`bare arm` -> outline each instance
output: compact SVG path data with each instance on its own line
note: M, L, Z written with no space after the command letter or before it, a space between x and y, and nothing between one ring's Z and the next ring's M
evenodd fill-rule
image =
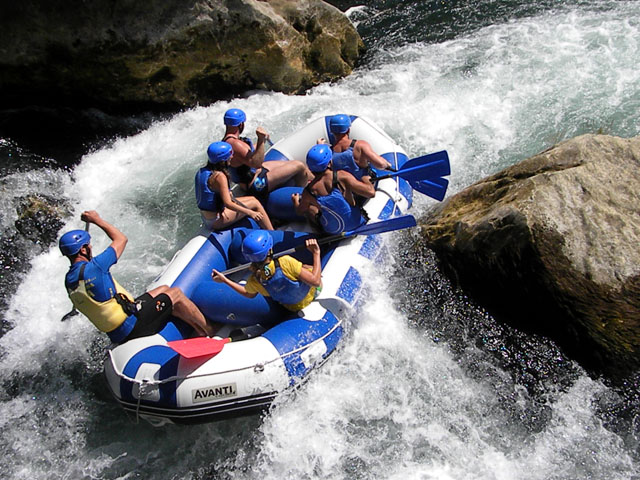
M110 245L115 251L117 258L119 259L125 249L128 239L120 230L105 220L101 218L97 211L93 210L89 211L86 211L81 214L81 220L90 223L92 223L101 228L112 241Z
M251 151L250 147L242 140L234 138L230 138L226 141L232 145L234 151L234 155L231 162L233 166L238 166L242 164L246 165L252 168L261 168L265 154L265 144L266 140L269 136L267 132L261 127L256 128L257 142L254 151Z
M386 169L392 166L391 164L373 150L369 143L363 140L358 140L354 148L354 158L359 165L365 165L369 163L375 167L381 169Z
M247 292L244 286L227 278L224 274L214 269L213 268L212 275L213 280L219 283L224 283L240 294L247 298L254 298L258 293L251 293Z
M226 175L222 174L218 174L209 176L209 188L218 193L221 197L224 207L234 211L243 213L249 216L253 217L254 211L241 205L232 199Z
M313 266L310 272L304 265L300 273L299 279L303 282L314 287L319 287L321 284L321 275L322 271L321 266L320 249L316 239L310 239L306 241L306 248L311 251L313 255Z
M338 171L338 180L343 187L351 192L367 198L372 198L375 194L375 190L368 177L363 177L363 179L359 180L349 173L343 170Z
M315 200L308 192L304 191L301 195L299 194L292 194L292 202L293 202L296 214L300 216L304 216L307 212Z

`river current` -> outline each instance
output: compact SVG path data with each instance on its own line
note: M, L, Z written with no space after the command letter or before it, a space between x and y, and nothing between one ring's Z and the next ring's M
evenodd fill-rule
M365 274L365 299L339 351L298 390L282 396L267 414L197 426L155 428L126 416L107 391L101 371L106 339L80 316L61 323L60 318L71 308L62 283L67 264L55 245L36 244L15 233L16 205L25 195L37 193L65 201L72 214L63 228L81 228L79 212L94 208L129 235L129 246L114 272L132 293L139 294L197 229L200 220L194 201L193 174L206 160L206 145L222 136L222 113L231 106L246 110L249 133L262 124L276 141L318 116L342 112L364 116L374 121L414 157L446 148L452 163L450 195L481 178L576 135L596 132L631 138L640 132L640 1L615 1L404 2L379 0L356 6L340 1L370 47L361 65L349 78L316 87L301 97L253 91L244 98L197 108L155 122L138 134L97 145L73 167L61 167L55 158L37 157L8 139L0 139L0 225L3 247L12 248L10 258L2 257L3 312L0 345L0 479L150 478L201 479L559 479L640 479L638 386L632 379L620 389L590 377L549 340L520 333L500 324L442 278L432 253L417 246L415 231L385 234L390 260ZM416 194L412 213L419 217L434 201ZM93 235L96 251L107 245L107 238L94 228Z

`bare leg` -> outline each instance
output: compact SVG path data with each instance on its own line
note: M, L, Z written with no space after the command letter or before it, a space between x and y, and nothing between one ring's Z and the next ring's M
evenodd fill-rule
M269 216L261 203L253 196L247 196L243 197L239 197L237 200L241 203L247 208L259 213L262 215L262 219L258 221L259 225L264 229L269 230L274 230L273 226L270 220Z
M194 328L197 334L201 336L212 336L215 332L214 328L208 324L204 316L193 302L177 287L168 287L164 285L147 292L154 297L162 293L166 294L171 300L173 307L173 315L181 319Z
M267 174L267 178L270 192L281 186L291 179L295 181L295 186L303 187L306 186L313 176L304 163L293 160L291 161L273 161L267 162L263 165L270 171Z

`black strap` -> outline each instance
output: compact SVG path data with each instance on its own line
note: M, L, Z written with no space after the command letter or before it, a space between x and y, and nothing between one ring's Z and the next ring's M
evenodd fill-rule
M132 315L138 312L138 305L134 302L131 301L128 297L121 293L115 293L114 298L118 304L122 307L123 310L126 315Z
M85 262L81 265L78 278L78 281L84 280L84 273L85 269L88 264L88 262Z

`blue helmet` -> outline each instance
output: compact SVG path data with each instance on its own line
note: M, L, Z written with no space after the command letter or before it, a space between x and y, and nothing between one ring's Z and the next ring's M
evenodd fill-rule
M263 230L257 230L249 233L244 240L242 244L242 253L250 262L260 262L264 261L273 246L273 237L267 232Z
M90 236L88 232L84 230L73 230L64 234L59 241L59 247L62 254L66 256L69 256L77 254L83 246L90 243Z
M224 124L228 126L234 126L232 127L238 126L246 121L246 115L242 110L238 109L230 109L225 112L224 117Z
M307 164L311 172L320 172L325 171L327 167L332 158L332 152L330 147L326 144L317 144L312 147L308 152L306 158Z
M209 159L209 163L213 164L226 161L230 159L232 155L233 151L232 147L228 142L219 141L210 144L207 150L207 154Z
M344 114L339 114L331 117L329 121L329 127L331 132L335 134L340 134L345 133L349 130L351 125L351 121L349 116Z

